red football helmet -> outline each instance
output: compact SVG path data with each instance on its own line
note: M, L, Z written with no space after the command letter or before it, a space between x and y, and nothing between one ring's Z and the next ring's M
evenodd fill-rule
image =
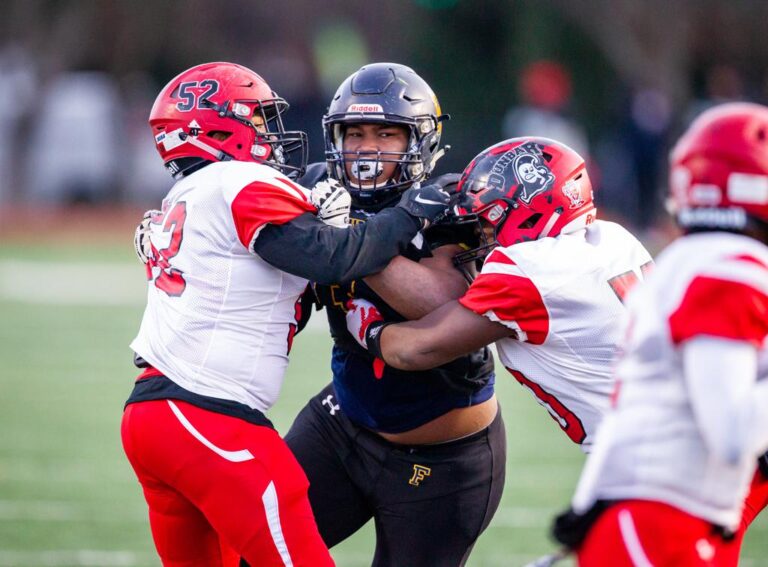
M507 140L490 147L478 154L464 171L458 186L459 200L453 212L461 222L479 220L481 228L492 229L492 237L484 230L485 240L480 247L461 254L457 259L458 264L484 257L496 245L506 246L575 231L589 225L596 217L591 183L582 157L566 145L547 138L521 137Z
M277 95L258 74L240 65L224 62L215 62L195 66L181 73L168 83L155 100L149 120L158 150L166 165L174 176L183 175L185 168L202 161L224 161L231 160L263 162L287 174L300 175L306 166L307 137L304 132L297 131L285 132L281 116L289 107L288 103ZM301 152L295 163L289 163L289 155L297 151Z
M712 108L702 113L691 125L670 153L670 196L667 207L675 214L680 225L687 229L718 229L742 231L748 227L750 218L768 224L768 107L752 103L727 103Z

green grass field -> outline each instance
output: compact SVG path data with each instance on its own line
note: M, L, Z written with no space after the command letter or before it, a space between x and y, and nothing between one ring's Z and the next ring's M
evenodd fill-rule
M143 272L131 257L130 246L118 249L110 245L82 252L38 246L19 248L0 243L0 538L0 566L157 566L141 492L120 447L119 426L122 407L135 375L128 346L138 326L142 311ZM469 566L519 566L555 548L546 535L552 515L567 504L584 460L578 449L567 440L541 407L501 369L497 381L509 438L507 478L503 502L492 523L477 544ZM319 326L298 335L281 398L270 414L279 431L285 432L303 403L329 380L329 339ZM332 551L339 566L369 566L373 545L373 531L369 526ZM761 518L746 537L742 566L768 566L768 518Z

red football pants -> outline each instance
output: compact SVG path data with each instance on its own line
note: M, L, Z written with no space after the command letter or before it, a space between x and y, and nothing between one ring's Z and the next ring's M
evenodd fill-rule
M659 502L628 500L614 505L606 510L592 527L578 553L578 566L583 567L721 567L731 545L714 533L711 523L690 515L678 509Z
M174 399L128 404L123 417L121 434L125 452L142 486L148 506L151 529L156 548L165 567L234 567L241 555L252 566L266 567L333 566L333 561L318 532L307 496L308 479L285 443L272 428L252 424L240 419L209 411Z
M745 533L749 526L755 518L768 504L768 480L758 468L753 478L749 492L745 501L740 527L735 537L734 544L729 549L727 561L724 565L734 567L738 565L738 558Z

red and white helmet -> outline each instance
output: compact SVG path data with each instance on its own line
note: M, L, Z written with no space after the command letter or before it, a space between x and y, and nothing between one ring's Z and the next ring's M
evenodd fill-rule
M305 133L299 131L285 132L281 115L289 108L288 103L277 95L257 73L240 65L224 62L215 62L198 65L179 74L166 85L155 100L149 119L159 154L173 175L184 175L184 170L203 161L225 161L230 160L263 162L287 174L301 174L306 166L307 138ZM300 150L300 155L290 163L289 155Z
M464 171L458 187L459 199L453 213L460 219L479 219L486 226L494 227L494 240L462 255L457 263L481 258L497 245L505 246L576 231L585 227L597 218L592 188L583 157L564 144L547 138L521 137L506 140L488 148L475 157Z
M683 228L690 229L719 229L741 231L747 228L750 218L768 224L768 107L752 103L727 103L711 108L697 117L677 143L670 154L670 195L668 207Z

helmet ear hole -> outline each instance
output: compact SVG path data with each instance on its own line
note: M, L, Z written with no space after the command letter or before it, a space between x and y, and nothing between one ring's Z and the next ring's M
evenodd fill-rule
M517 228L524 229L529 229L534 227L539 221L542 217L542 213L534 213L519 224Z
M208 132L207 136L216 140L220 141L224 141L228 139L232 134L231 132L222 131L218 130Z

